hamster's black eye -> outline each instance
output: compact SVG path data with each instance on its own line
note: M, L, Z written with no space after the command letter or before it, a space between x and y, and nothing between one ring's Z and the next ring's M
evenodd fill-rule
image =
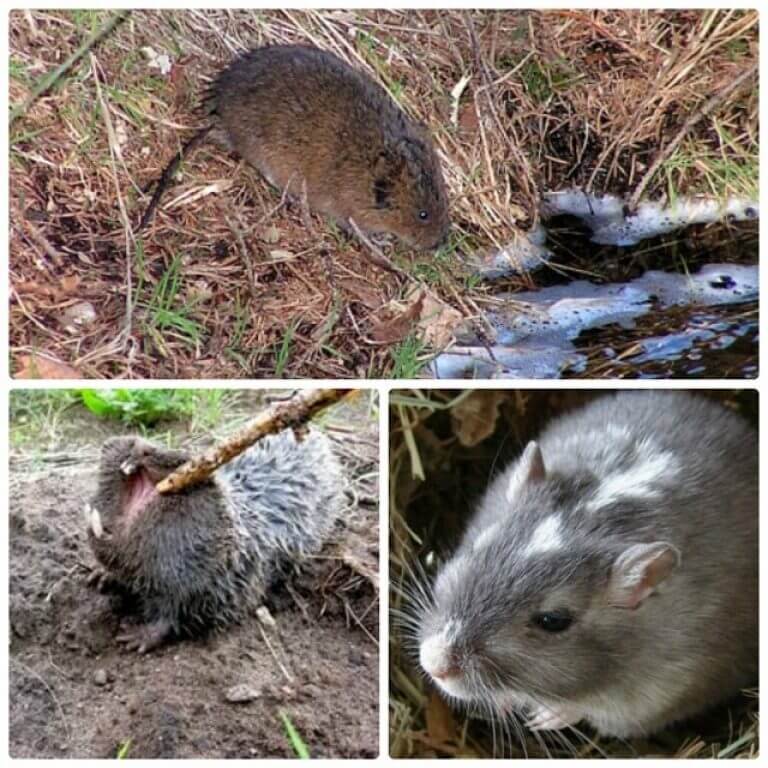
M567 611L563 610L559 611L545 612L534 614L533 619L534 624L545 631L554 633L566 630L573 623L573 616Z
M429 219L429 215L428 211L424 210L420 210L418 213L418 216L420 220L425 221Z

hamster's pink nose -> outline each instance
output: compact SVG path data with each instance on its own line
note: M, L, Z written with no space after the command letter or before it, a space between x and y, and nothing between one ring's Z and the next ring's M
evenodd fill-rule
M420 662L423 669L435 679L443 681L458 677L461 672L456 653L440 634L428 637L420 645Z

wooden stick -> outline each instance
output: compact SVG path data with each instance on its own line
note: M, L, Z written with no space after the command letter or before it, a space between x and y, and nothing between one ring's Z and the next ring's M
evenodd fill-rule
M207 479L217 468L229 461L266 435L277 433L289 427L296 427L306 422L321 409L338 401L355 390L328 389L301 390L289 400L273 404L225 441L187 462L155 485L157 492L162 494L176 492Z
M666 146L659 151L651 165L639 182L628 201L628 209L634 213L649 182L661 166L671 156L688 133L703 119L711 113L732 93L739 88L747 80L757 73L758 64L754 64L727 84L711 97L686 120L678 132Z
M31 105L43 94L49 90L58 80L67 71L86 53L108 34L129 15L130 11L120 11L109 19L105 25L90 36L77 50L58 67L39 81L25 101L20 105L12 110L9 119L9 125L11 125L28 110Z

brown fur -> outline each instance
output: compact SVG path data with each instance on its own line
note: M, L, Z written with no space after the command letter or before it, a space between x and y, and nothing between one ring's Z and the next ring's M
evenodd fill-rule
M350 218L363 232L392 234L414 247L433 250L445 240L450 225L445 187L437 155L425 128L409 119L378 84L337 57L319 49L300 46L271 46L253 50L234 60L214 81L205 104L233 149L259 170L270 182L349 229ZM181 158L183 151L165 172L141 225L148 221L164 187Z

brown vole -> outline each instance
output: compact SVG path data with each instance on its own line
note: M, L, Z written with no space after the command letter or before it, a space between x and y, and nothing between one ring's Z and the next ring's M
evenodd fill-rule
M137 437L112 438L103 445L97 493L86 510L89 538L96 557L105 570L101 580L123 588L138 602L142 624L124 630L118 639L142 654L174 635L190 635L240 619L261 605L268 584L285 568L318 551L331 532L342 508L343 480L340 466L324 434L312 430L299 442L290 431L262 440L216 472L208 481L176 493L158 495L154 485L190 458L185 452L158 447Z
M446 696L502 718L524 718L533 730L559 730L585 721L606 735L627 737L651 733L719 702L758 682L758 434L741 417L707 399L680 392L627 392L599 399L584 408L555 420L490 486L454 555L440 568L432 590L424 594L408 625L423 669Z
M349 229L351 220L363 233L391 233L410 245L424 249L435 249L446 237L450 223L445 187L439 162L426 128L409 119L378 83L327 51L298 45L278 45L255 49L237 58L212 82L204 106L213 123L195 136L164 171L139 228L149 222L162 193L185 154L198 145L213 126L219 129L231 147L275 185Z

